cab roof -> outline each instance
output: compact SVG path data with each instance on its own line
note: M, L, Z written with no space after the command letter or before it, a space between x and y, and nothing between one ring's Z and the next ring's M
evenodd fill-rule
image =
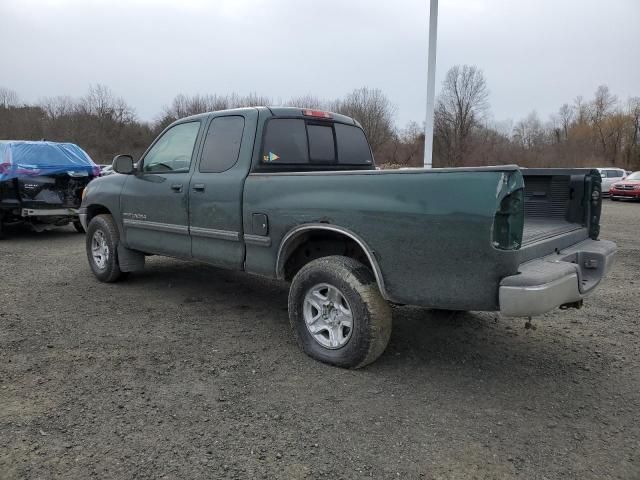
M275 117L290 117L311 118L314 116L308 114L311 112L320 113L329 115L321 118L325 120L337 121L341 123L362 126L352 118L338 113L330 112L314 109L299 107L271 106L258 106L256 107L245 107L221 110L193 115L179 119L180 122L205 118L213 113L229 112L230 113L240 113L255 110L268 112Z

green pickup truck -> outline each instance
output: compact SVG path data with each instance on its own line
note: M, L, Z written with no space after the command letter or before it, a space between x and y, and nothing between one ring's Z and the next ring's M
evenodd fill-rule
M113 282L143 267L147 255L164 255L289 281L289 315L292 332L302 348L310 357L338 366L356 368L372 362L383 353L391 334L391 303L454 310L500 311L504 316L531 317L557 308L579 307L611 267L616 245L598 238L601 206L600 175L596 169L523 169L513 165L477 168L377 170L364 132L355 120L338 114L305 109L260 107L220 111L184 118L167 127L136 164L130 155L118 155L112 164L116 174L94 180L85 188L79 217L87 231L86 250L91 270L100 281Z

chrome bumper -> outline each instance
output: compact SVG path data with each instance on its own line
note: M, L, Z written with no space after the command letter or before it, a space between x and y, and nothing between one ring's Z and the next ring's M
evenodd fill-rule
M506 277L501 281L499 292L500 311L504 316L521 317L529 317L543 314L563 305L578 302L592 292L611 268L616 249L615 243L608 241L587 240L554 254L522 264L517 275Z
M21 214L23 217L32 216L40 216L38 217L47 216L77 216L78 212L78 209L72 208L48 209L36 209L24 208L21 210Z

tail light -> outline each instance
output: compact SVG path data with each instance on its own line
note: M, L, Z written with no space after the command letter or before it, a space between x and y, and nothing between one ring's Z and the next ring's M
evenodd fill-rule
M493 244L495 248L503 250L514 250L520 248L522 243L524 222L524 189L518 189L502 199L499 209L496 213L494 221L493 232Z
M304 109L302 112L304 116L329 119L333 118L332 114L328 112L318 110L308 109Z
M0 163L0 175L7 175L9 172L11 165L11 164L7 162L8 163Z
M600 231L600 227L599 223L601 212L602 203L601 178L594 174L587 178L587 186L590 198L589 219L589 236L594 240L598 238Z

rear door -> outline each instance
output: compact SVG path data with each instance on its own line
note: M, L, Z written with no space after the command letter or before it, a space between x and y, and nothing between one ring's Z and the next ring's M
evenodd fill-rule
M257 118L257 111L229 112L212 117L206 128L200 159L192 177L189 188L190 205L189 218L190 231L192 242L192 255L195 259L228 269L242 269L244 260L244 244L242 240L242 194L245 179L249 171Z
M191 242L188 229L188 204L189 180L192 170L194 153L201 125L201 121L191 121L175 125L167 130L158 138L140 161L136 174L128 176L121 195L121 210L128 247L146 252L186 258L191 255Z

